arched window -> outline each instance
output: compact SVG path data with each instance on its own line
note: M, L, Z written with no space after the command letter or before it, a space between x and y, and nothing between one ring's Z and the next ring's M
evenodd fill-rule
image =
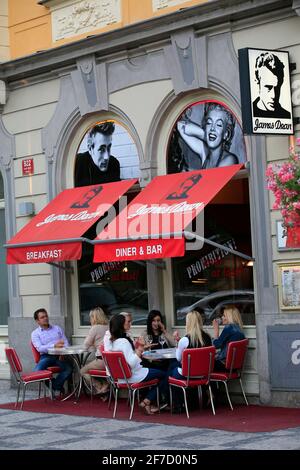
M226 251L226 246L251 256L251 233L248 180L246 171L242 171L238 176L227 184L205 208L204 215L204 237L225 247L223 250L205 242L201 250L187 251L184 257L172 259L173 285L173 296L176 325L185 325L185 316L188 309L198 308L204 313L204 323L210 324L215 317L220 316L223 307L228 304L234 304L240 309L244 324L250 325L255 323L253 281L252 265L240 257ZM246 162L246 150L242 130L235 116L224 103L214 100L206 100L189 105L178 118L171 133L167 156L168 173L197 170L214 171L214 168L242 163Z
M89 311L98 306L103 307L109 317L122 311L132 312L133 325L145 324L148 312L148 296L146 263L128 261L128 262L93 263L93 251L90 245L84 244L82 256L77 266L79 294L80 326L89 326ZM89 128L81 141L77 151L74 169L74 187L115 182L125 179L139 178L140 174L139 159L137 148L132 137L124 125L112 119L95 122ZM88 237L92 239L96 237L97 229L96 225L89 230ZM127 197L131 198L136 194L132 193Z

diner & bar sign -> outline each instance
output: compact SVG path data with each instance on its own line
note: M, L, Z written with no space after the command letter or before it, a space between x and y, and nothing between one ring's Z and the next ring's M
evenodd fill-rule
M33 175L34 173L34 163L33 158L28 158L30 159L23 159L22 162L22 176L26 176Z

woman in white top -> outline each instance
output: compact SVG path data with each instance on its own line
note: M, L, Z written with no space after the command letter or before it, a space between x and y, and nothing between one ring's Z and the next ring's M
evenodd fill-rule
M96 394L104 394L108 391L109 387L106 381L103 383L96 379L89 376L88 371L92 369L103 370L105 369L104 363L101 356L100 347L103 342L104 336L108 329L108 320L102 308L98 307L92 310L91 310L89 315L90 319L91 327L84 341L84 345L86 349L91 352L95 353L95 359L89 362L81 368L80 372L83 376L87 383L92 382L93 388Z
M202 318L201 314L197 311L192 311L187 314L186 319L186 336L182 337L179 342L176 351L176 358L179 364L179 367L175 367L171 372L170 376L184 381L185 378L182 374L181 364L183 352L185 349L198 348L204 347L211 346L212 342L211 338L208 333L203 330L203 325ZM179 412L181 404L180 399L180 395L178 394L179 390L175 387L173 387L173 392L175 408L174 412Z
M167 398L168 392L168 378L166 372L156 369L146 368L141 365L141 359L144 348L143 344L139 344L136 350L131 338L127 335L124 327L126 319L124 315L118 314L111 318L109 325L110 337L106 335L104 341L104 347L105 351L119 351L123 352L126 361L131 369L132 374L128 381L129 383L133 383L147 381L155 379L160 379L159 387L160 393ZM152 414L158 411L158 407L151 406L151 402L156 401L156 388L152 387L149 391L146 397L140 404L140 406L146 414Z

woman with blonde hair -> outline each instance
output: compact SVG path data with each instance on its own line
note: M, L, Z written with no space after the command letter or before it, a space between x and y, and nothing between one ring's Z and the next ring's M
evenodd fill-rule
M222 332L219 336L219 323L215 318L213 321L214 335L213 344L219 351L216 357L215 366L214 370L219 371L225 371L225 364L227 349L229 342L242 340L246 338L243 332L243 325L239 310L237 308L235 305L228 305L224 307L222 318L222 324L225 326Z
M178 346L176 350L176 358L178 362L179 368L178 366L173 369L170 376L179 379L184 380L185 378L182 374L181 364L183 352L186 349L198 348L211 346L212 342L209 334L203 330L203 323L201 313L195 310L188 313L186 317L186 335L179 340ZM181 412L181 403L180 399L179 390L174 387L173 397L175 406L173 412Z
M89 362L81 368L80 372L81 374L89 385L93 384L92 385L95 394L104 394L108 391L109 387L106 381L103 383L94 378L91 378L87 371L93 369L104 370L105 368L104 363L102 359L101 353L99 348L103 343L104 336L108 328L108 320L102 308L96 307L90 311L89 317L90 317L91 328L88 333L84 341L84 345L87 350L91 352L95 353L95 359Z

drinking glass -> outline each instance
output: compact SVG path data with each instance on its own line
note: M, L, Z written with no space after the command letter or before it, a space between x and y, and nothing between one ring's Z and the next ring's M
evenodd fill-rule
M151 335L146 335L145 338L146 344L149 345L149 349L151 349L151 345L153 342L153 336Z
M163 347L163 346L165 343L165 339L164 335L160 335L158 339L159 343L161 346L162 349Z

